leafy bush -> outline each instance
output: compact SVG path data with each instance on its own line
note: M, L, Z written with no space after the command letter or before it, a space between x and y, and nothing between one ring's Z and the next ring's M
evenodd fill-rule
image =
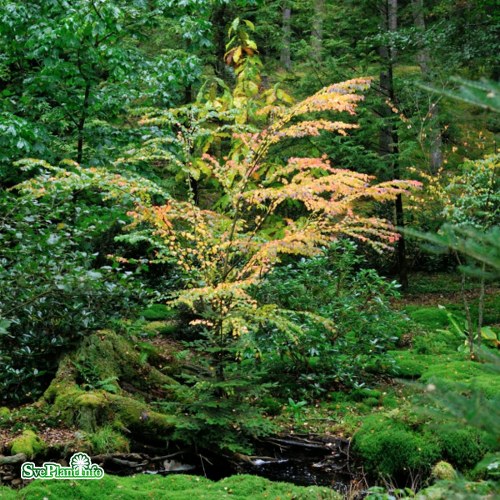
M121 269L116 265L108 265L104 253L108 248L102 241L117 221L124 218L123 210L103 204L96 206L91 194L80 194L78 199L58 196L36 199L3 194L0 199L0 361L3 368L0 374L0 393L3 401L24 401L36 397L43 389L50 375L55 370L59 355L89 331L105 326L110 319L132 309L143 299L144 291L132 272Z
M402 315L391 310L388 299L397 296L396 284L385 281L373 269L362 269L362 259L357 253L357 245L347 240L342 240L326 250L324 255L277 268L264 282L255 294L260 301L274 303L283 309L310 312L328 319L334 324L336 330L334 334L312 319L294 316L303 333L298 344L291 342L277 331L263 329L257 336L257 342L263 352L272 358L275 370L292 374L292 383L295 391L297 375L301 384L319 392L333 386L357 386L362 377L369 377L369 373L387 371L394 362L387 350L395 346L399 336L406 330L406 323Z

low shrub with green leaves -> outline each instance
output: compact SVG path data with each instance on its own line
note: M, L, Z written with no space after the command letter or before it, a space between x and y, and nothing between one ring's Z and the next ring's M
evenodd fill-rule
M59 356L90 331L105 326L112 319L131 312L144 300L144 288L132 271L123 269L106 259L106 252L112 249L115 226L126 219L123 210L105 203L97 203L92 192L80 193L76 196L67 193L39 198L0 194L0 363L2 367L0 375L0 399L5 402L21 402L36 398L42 391L57 367Z
M263 353L269 357L276 373L290 373L290 385L297 391L297 378L299 384L316 395L331 387L355 386L364 378L370 379L370 374L388 371L394 362L387 351L396 345L399 338L407 329L405 317L391 309L389 300L398 295L397 285L382 278L375 270L363 268L363 260L358 253L356 244L348 240L341 240L325 251L324 255L311 259L303 260L277 268L264 282L256 294L261 301L278 304L282 309L312 312L333 322L336 329L334 334L316 322L296 315L296 320L303 333L299 342L292 342L277 331L263 330L256 340Z

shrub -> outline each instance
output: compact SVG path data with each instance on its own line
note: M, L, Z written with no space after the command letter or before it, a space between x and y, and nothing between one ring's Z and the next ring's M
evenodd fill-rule
M121 215L117 208L106 206L92 206L90 199L77 201L56 195L42 199L33 199L0 194L0 363L2 367L0 374L0 402L21 402L36 398L42 391L57 367L58 357L88 332L105 326L111 318L132 310L143 298L143 289L133 273L110 264L102 253L107 250L97 243Z
M309 312L328 319L336 326L335 335L318 323L297 315L295 320L303 333L298 344L290 342L283 333L272 329L262 329L257 335L257 341L262 352L274 357L274 371L278 373L287 372L291 374L292 397L296 397L297 381L310 396L317 396L333 387L356 387L357 383L373 374L390 371L394 361L387 351L396 345L398 338L406 329L407 323L402 315L391 310L389 300L397 295L396 285L385 280L373 270L361 268L363 260L358 254L357 245L348 240L342 240L328 247L324 255L310 259L303 259L275 269L255 292L258 301L273 303L284 309ZM308 397L307 393L299 397Z

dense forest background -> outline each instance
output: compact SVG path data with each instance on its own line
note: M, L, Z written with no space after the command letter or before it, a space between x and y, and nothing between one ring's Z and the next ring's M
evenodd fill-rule
M0 425L17 433L46 432L36 423L45 418L54 428L87 433L76 445L96 454L133 451L139 441L156 444L163 439L225 454L251 454L256 441L277 432L335 433L351 438L370 484L419 489L434 479L458 478L430 471L438 461L467 474L467 480L498 480L483 458L498 452L498 364L494 357L500 343L497 308L499 193L497 141L500 128L499 10L494 0L72 0L0 1L0 400ZM434 398L397 381L401 377L431 385ZM417 406L433 407L442 417L420 416ZM483 412L471 417L471 401L481 401ZM58 447L52 443L37 450L42 457ZM445 373L469 373L467 381ZM460 421L460 433L447 432ZM425 425L440 420L439 429Z

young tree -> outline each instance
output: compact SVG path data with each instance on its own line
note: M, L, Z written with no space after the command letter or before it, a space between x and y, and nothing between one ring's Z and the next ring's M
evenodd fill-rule
M372 185L370 176L333 167L326 158L289 158L283 165L270 151L278 144L288 140L317 135L324 131L344 134L355 128L355 124L338 121L304 119L303 115L318 112L345 112L352 115L362 97L357 93L368 87L368 79L356 79L327 87L289 109L270 106L261 112L274 112L274 118L270 125L256 132L233 133L231 152L223 159L206 154L202 157L205 182L217 187L219 193L216 208L198 206L191 200L170 199L164 206L138 205L131 215L134 219L133 229L156 248L156 262L169 262L177 266L183 277L185 289L174 294L171 304L186 307L197 317L192 323L203 327L215 355L213 362L219 380L224 380L224 366L232 352L233 341L258 329L262 323L271 323L291 333L298 334L297 327L287 320L288 313L268 305L260 306L249 292L279 261L283 254L311 256L321 253L321 248L343 234L369 243L379 249L386 249L399 238L389 222L363 214L364 200L388 201L405 192L416 183L398 180ZM327 326L327 320L315 318Z

